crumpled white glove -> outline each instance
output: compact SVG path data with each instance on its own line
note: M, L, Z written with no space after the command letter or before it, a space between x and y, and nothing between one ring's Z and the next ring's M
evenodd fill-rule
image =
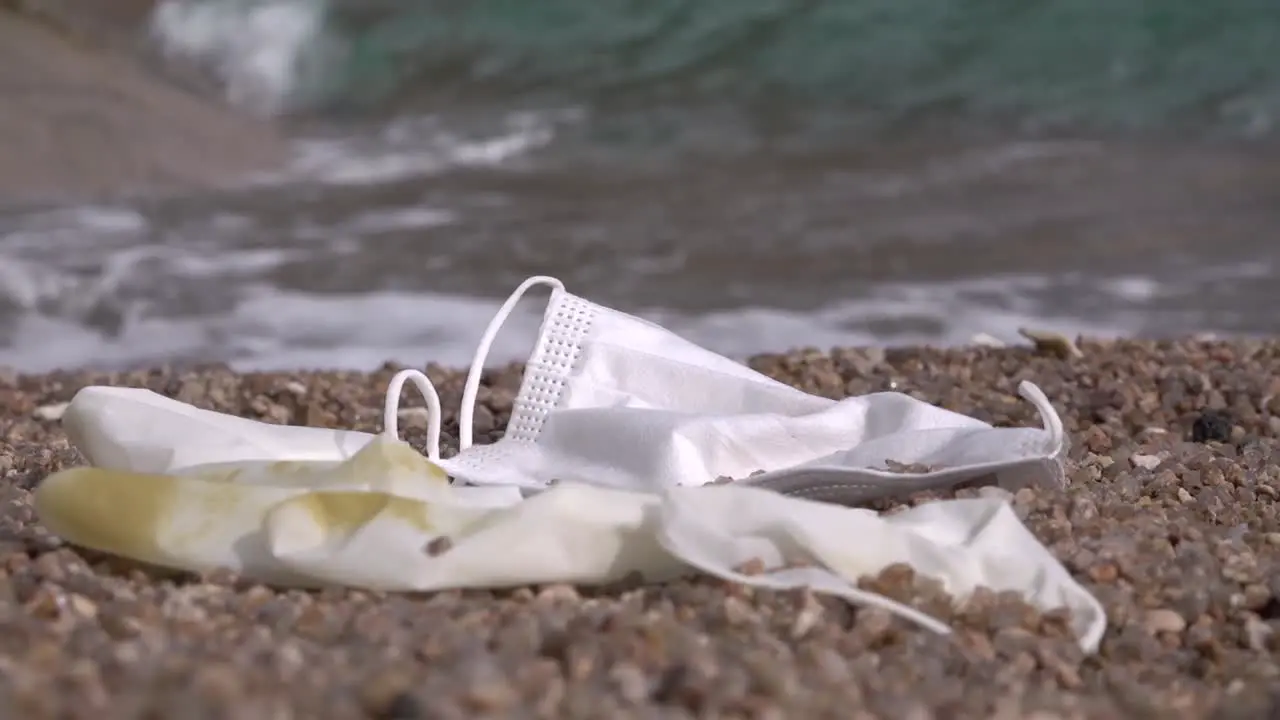
M563 483L527 499L494 488L454 487L439 468L400 440L379 435L345 461L245 461L188 467L167 475L98 468L73 468L51 475L35 491L35 506L44 525L71 543L157 565L194 571L227 568L268 584L307 587L334 585L410 591L552 583L604 584L637 572L652 582L698 571L741 583L768 588L807 588L888 609L941 633L948 628L916 610L856 587L856 579L902 562L939 581L961 603L978 586L1015 591L1044 610L1068 607L1082 648L1094 651L1106 626L1102 608L1022 525L1006 502L992 499L939 501L886 517L871 511L787 497L769 490L733 485L670 488L659 494ZM757 558L766 572L748 575L736 569Z

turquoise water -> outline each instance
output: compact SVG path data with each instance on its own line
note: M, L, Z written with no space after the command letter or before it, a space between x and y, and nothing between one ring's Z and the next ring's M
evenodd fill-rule
M150 43L138 57L149 70L253 114L281 131L289 156L282 166L227 189L96 205L0 212L0 364L36 370L87 362L133 367L182 360L235 362L240 367L372 367L386 359L464 365L501 298L529 274L555 274L576 294L653 319L714 350L736 356L801 346L965 343L978 332L1019 343L1018 327L1097 335L1280 334L1275 276L1280 269L1280 147L1272 127L1280 109L1280 0L696 0L112 0L55 0ZM538 324L536 308L515 317L494 361L522 358Z
M789 106L838 124L880 128L927 120L960 120L1032 130L1076 129L1133 130L1193 128L1254 135L1268 134L1280 105L1280 3L1273 0L697 0L439 0L418 2L353 0L328 4L329 53L338 61L313 82L308 99L313 108L380 108L388 106L535 102L588 105L604 112L732 106L765 123Z

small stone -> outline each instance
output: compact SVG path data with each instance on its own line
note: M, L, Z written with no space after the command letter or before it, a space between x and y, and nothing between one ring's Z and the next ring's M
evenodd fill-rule
M880 608L867 608L857 612L857 623L855 627L855 631L863 634L867 640L874 642L882 639L892 631L895 618L888 611Z
M650 685L643 672L635 664L628 662L622 662L614 666L609 672L610 677L623 699L632 704L639 704L648 699L650 692Z
M450 550L453 546L453 542L449 536L443 535L434 538L427 543L424 549L427 555L433 557L441 555Z
M906 463L891 459L886 459L885 462L886 469L890 472L898 474L928 474L936 469L926 464L918 463Z
M285 386L286 391L299 398L303 397L307 394L308 390L307 386L301 382L296 380L287 382Z
M1112 449L1113 445L1112 440L1104 428L1094 425L1089 427L1085 433L1084 444L1090 451L1096 455L1108 452Z
M360 690L363 705L370 716L390 720L406 720L425 716L417 700L409 690L413 685L413 679L404 674L388 672L378 674L366 681Z
M223 567L216 567L200 575L202 582L207 584L222 587L234 587L241 579L235 571L229 568Z
M199 693L232 700L243 692L244 674L235 667L227 664L217 663L200 668L193 680L194 687Z
M1250 649L1260 652L1266 651L1269 639L1274 631L1272 627L1260 620L1257 616L1249 615L1246 620L1244 629L1246 641Z
M107 635L117 640L123 640L135 637L142 631L142 622L136 617L122 612L114 608L111 612L101 612L98 617L99 624Z
M553 584L545 587L537 594L536 599L542 602L575 602L581 599L579 592L572 585L564 584Z
M809 634L822 618L823 612L822 606L810 595L806 595L806 602L803 608L797 613L790 629L790 635L793 640L799 640Z
M854 349L843 353L844 360L849 364L859 377L867 378L872 376L875 372L886 360L885 350L877 347Z
M1010 501L1014 498L1014 494L1005 488L997 486L985 486L977 489L978 495L983 498L1006 501Z
M397 410L396 415L398 421L406 427L411 427L421 429L429 426L430 416L430 411L424 407L405 407Z
M1176 611L1169 609L1155 609L1147 612L1143 625L1150 633L1170 633L1177 634L1183 632L1187 625L1186 620Z
M71 593L66 597L67 606L76 614L82 617L91 619L97 617L98 612L98 608L96 604L88 598L77 593Z
M1191 438L1193 442L1202 443L1213 441L1226 442L1230 440L1233 422L1230 416L1223 411L1217 410L1205 410L1195 419L1192 425Z
M1185 504L1190 503L1194 500L1194 496L1193 496L1184 488L1178 488L1177 492L1177 496L1180 502Z
M1070 338L1063 334L1050 331L1043 331L1027 328L1019 328L1018 333L1032 341L1037 352L1053 355L1064 359L1073 358L1082 358L1083 354L1074 342Z
M1155 470L1161 464L1162 460L1158 456L1143 454L1134 454L1130 456L1130 461L1135 467L1147 470Z
M1091 567L1088 572L1090 577L1096 582L1103 583L1112 583L1117 579L1119 574L1117 566L1113 563L1106 562L1098 564Z
M402 691L395 694L385 703L376 716L385 720L415 720L428 717L429 713L418 698L413 693Z
M259 396L250 400L249 405L250 409L257 413L270 423L279 424L288 424L292 414L288 408L265 397Z
M474 410L472 418L472 429L474 434L481 437L489 435L497 426L497 421L492 411L486 405L477 405Z
M724 600L723 607L725 618L730 624L736 626L745 624L753 617L754 613L751 606L738 597L730 596Z
M35 617L47 620L57 619L61 614L62 606L56 593L45 587L40 587L24 605L24 610Z
M508 708L516 701L516 693L509 683L502 677L484 677L475 679L468 685L465 691L465 699L473 709L483 712L491 712Z
M61 420L70 404L69 402L62 402L41 406L35 409L33 414L36 419L49 422L55 422Z
M1244 606L1250 610L1254 611L1258 611L1266 607L1272 602L1273 598L1271 590L1267 585L1260 583L1249 583L1245 585L1243 593L1244 597Z

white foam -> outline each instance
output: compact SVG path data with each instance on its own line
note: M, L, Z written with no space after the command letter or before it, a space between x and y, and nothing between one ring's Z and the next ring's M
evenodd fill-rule
M846 346L922 345L953 346L968 344L975 335L987 335L1011 344L1024 343L1017 330L1026 326L1094 337L1117 337L1140 333L1146 315L1138 309L1111 311L1105 321L1093 321L1057 314L1030 301L1023 292L1047 286L1048 279L1036 276L1007 276L997 278L926 284L891 284L878 287L864 299L837 301L810 313L749 306L694 316L657 310L640 313L676 332L733 358L805 347L824 349ZM998 298L999 302L977 300L973 297Z
M387 360L420 365L429 361L459 368L469 363L481 333L501 301L429 294L381 293L358 296L329 296L267 292L238 308L227 329L252 342L236 344L251 351L231 361L239 370L313 367L367 370ZM1104 323L1047 314L1026 313L959 301L961 283L924 288L916 288L918 300L904 303L879 295L863 300L835 302L812 313L762 308L744 308L699 314L652 309L637 312L714 351L737 358L798 348L882 345L962 345L983 332L1015 345L1024 342L1016 330L1027 326L1095 337L1121 337L1140 331L1143 313L1132 311L1111 314ZM527 358L541 320L542 305L532 299L508 320L492 348L490 366ZM937 328L887 333L867 320L916 317Z
M165 0L156 6L151 17L151 33L165 54L195 63L213 72L223 84L228 100L236 105L264 115L276 114L288 108L308 79L308 73L322 73L325 4L319 0L253 0L249 2L230 2L226 0Z
M32 225L39 226L65 227L69 225L98 233L142 233L148 226L146 218L136 210L128 207L100 205L87 205L59 209L37 215L29 220Z
M143 215L132 208L122 207L86 205L32 213L12 219L6 218L13 227L0 230L4 250L23 251L46 255L56 255L97 245L111 245L120 241L131 241L147 231L149 224Z
M361 252L369 233L426 227L451 221L449 212L426 206L366 210L334 226L313 228L317 241L283 248L225 241L227 235L253 239L253 220L231 215L208 218L188 236L183 228L173 238L155 237L145 218L129 210L95 207L7 218L0 235L0 364L34 372L56 367L151 365L177 360L224 361L240 369L331 368L369 369L388 359L415 364L431 361L464 366L500 299L455 296L423 291L377 291L343 294L284 291L273 285L276 268L339 252L340 241ZM862 345L964 344L979 333L1021 344L1017 329L1023 326L1096 336L1216 330L1207 312L1185 302L1207 283L1230 286L1233 278L1271 277L1268 263L1254 263L1197 267L1189 275L1161 277L1134 274L1107 279L1077 273L1009 276L938 283L873 283L859 297L834 298L823 308L799 311L753 306L700 314L652 308L638 312L711 349L735 357L799 347ZM496 343L491 363L522 359L529 351L543 308L535 301L524 302ZM609 264L576 271L600 284L609 272L635 273ZM1065 312L1054 304L1065 292L1089 299ZM453 256L415 259L437 270ZM565 277L571 288L590 296L591 289ZM212 238L199 232L211 224L218 227ZM306 228L290 230L298 238Z
M303 367L369 369L391 358L420 364L431 360L458 364L468 359L483 326L497 308L498 302L429 294L377 293L358 295L326 295L272 291L262 286L250 290L231 313L179 318L133 317L114 338L91 330L72 318L54 317L34 311L21 314L6 346L0 346L0 365L31 372L58 367L146 365L184 358L210 362L228 362L238 369L279 369ZM519 344L529 341L516 330L495 346L495 358L516 358L528 351ZM511 320L516 326L537 327L533 317L526 313Z
M1142 302L1149 301L1159 296L1162 290L1161 284L1153 278L1138 276L1121 276L1102 283L1103 289L1118 298L1133 302Z
M200 323L187 320L135 319L127 325L124 333L117 337L107 337L79 323L62 318L27 312L19 318L8 345L0 346L0 365L26 372L36 372L59 368L92 367L119 367L166 362L175 358L185 358L214 361L216 357L204 358L198 353L207 346L207 333Z
M428 207L410 207L361 213L351 220L341 225L339 231L363 235L374 235L397 231L426 229L452 224L456 219L456 215L450 211Z
M326 31L327 0L161 0L151 15L150 32L165 56L209 70L223 86L226 97L233 104L261 115L278 115L307 105L341 59L342 42ZM580 119L580 109L511 112L500 120L500 127L479 136L450 130L438 117L404 117L372 130L345 129L339 136L294 138L292 159L287 168L243 179L250 185L276 185L302 181L336 185L366 185L437 173L451 167L500 165L551 143L559 123Z
M0 255L0 302L0 306L7 304L26 312L34 312L42 302L62 296L73 290L77 284L75 278L40 264Z
M513 113L502 119L501 127L491 134L478 137L464 136L446 127L438 117L409 117L395 120L373 133L356 133L333 137L304 137L293 142L294 157L286 170L253 178L257 184L275 184L304 181L333 185L367 185L438 173L449 168L499 165L548 145L555 137L557 125L575 115L564 111Z
M322 368L368 370L389 359L419 365L430 361L458 367L468 363L482 331L501 301L425 293L379 292L349 296L277 291L263 285L248 289L230 313L178 319L132 317L117 337L109 338L92 332L74 322L28 313L23 316L9 345L0 349L0 364L30 371L77 365L145 365L181 358L228 362L239 370ZM1000 309L962 299L975 283L956 283L932 286L888 286L866 299L836 302L811 314L755 307L696 315L654 309L639 313L710 349L735 357L799 347L900 344L954 345L967 343L976 333L986 333L1011 342L1020 342L1016 329L1025 325L1096 336L1131 335L1141 324L1140 312L1114 314L1106 324ZM490 357L490 365L523 359L530 350L542 314L539 302L523 302L497 339ZM920 318L925 329L888 334L873 324L878 318Z

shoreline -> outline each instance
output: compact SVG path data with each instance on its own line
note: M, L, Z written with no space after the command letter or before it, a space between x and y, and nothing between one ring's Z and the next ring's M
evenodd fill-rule
M960 718L1256 718L1276 712L1280 680L1280 496L1280 340L1187 341L1081 341L1082 357L1067 359L1028 347L845 349L756 355L747 364L807 391L836 397L895 388L998 425L1036 425L1035 409L1015 395L1019 380L1036 382L1058 409L1070 439L1066 489L1021 491L1010 500L1030 530L1105 607L1110 624L1098 656L1084 658L1053 617L1000 597L985 597L947 619L957 630L955 643L879 613L797 593L768 593L705 580L598 590L559 587L414 596L351 591L277 591L225 577L160 579L60 543L34 522L29 490L51 471L79 462L56 423L37 419L37 409L68 400L83 384L108 383L144 386L199 406L274 421L377 430L390 365L371 372L237 373L225 368L0 375L0 490L6 510L0 523L0 680L0 714L37 718L63 711L102 718L130 717L147 710L215 717L563 717L694 717L698 716ZM520 377L517 365L487 372L476 417L477 435L493 437L505 423ZM443 404L446 453L454 449L463 371L428 366ZM901 600L934 607L939 596L923 582L881 577L867 584ZM1192 426L1208 409L1230 416L1227 442L1192 442ZM404 439L421 447L426 428L409 422Z

